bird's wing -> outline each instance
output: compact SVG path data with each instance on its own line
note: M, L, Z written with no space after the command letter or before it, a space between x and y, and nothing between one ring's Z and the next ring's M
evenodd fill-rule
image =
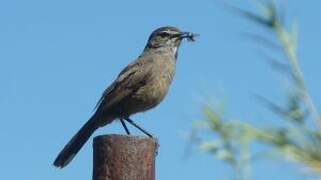
M109 107L120 102L123 99L135 92L142 86L145 84L150 77L151 73L151 64L152 64L150 60L142 59L138 60L137 60L130 64L121 71L117 78L104 92L97 104L97 111L103 111Z

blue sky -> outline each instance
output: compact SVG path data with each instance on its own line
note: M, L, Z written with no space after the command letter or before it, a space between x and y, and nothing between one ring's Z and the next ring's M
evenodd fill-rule
M194 120L202 119L201 106L210 99L222 101L226 105L228 116L241 118L259 125L271 124L280 122L253 98L253 93L259 93L279 103L285 90L284 79L267 65L256 44L243 37L244 32L267 33L262 29L222 9L212 0L190 1L174 1L170 0L156 1L145 0L137 1L108 1L98 0L94 1L72 0L68 1L58 0L54 1L32 0L0 1L0 110L0 157L1 179L84 179L90 179L92 170L92 139L88 142L70 165L61 171L51 165L56 155L71 137L91 115L94 107L105 87L109 85L123 67L138 56L144 47L150 32L159 26L172 25L187 31L198 32L201 36L196 43L184 43L180 49L176 75L169 93L163 103L155 109L145 113L136 115L132 118L158 137L161 145L157 159L157 179L200 179L204 180L217 179L231 179L234 173L228 166L209 155L194 148L188 157L183 157L187 146L183 136L191 129ZM289 16L297 18L300 24L299 49L300 62L309 89L319 108L321 86L316 77L320 77L321 55L319 50L321 37L321 26L315 19L321 16L321 1L289 1ZM253 163L253 179L305 179L299 166L285 162L276 162L272 160L259 160ZM125 133L118 122L99 130L94 135L109 133ZM232 0L230 3L249 10L254 9L250 1Z

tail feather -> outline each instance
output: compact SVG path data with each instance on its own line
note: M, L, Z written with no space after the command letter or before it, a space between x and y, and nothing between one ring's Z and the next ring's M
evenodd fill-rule
M97 126L96 119L93 117L85 123L83 126L73 137L66 145L63 149L59 154L55 160L53 164L54 166L62 168L69 164L74 157L79 151L81 148L86 142L94 132L99 126Z

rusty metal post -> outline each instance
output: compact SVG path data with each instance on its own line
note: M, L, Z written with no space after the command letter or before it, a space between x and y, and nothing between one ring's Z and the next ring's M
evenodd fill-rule
M158 146L157 140L150 138L146 137L142 137L123 135L104 135L102 136L98 136L94 138L93 149L93 180L155 180L155 158Z

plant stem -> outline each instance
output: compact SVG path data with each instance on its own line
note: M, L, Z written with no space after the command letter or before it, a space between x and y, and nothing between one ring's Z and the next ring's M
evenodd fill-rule
M298 63L297 50L296 43L295 45L295 40L292 39L289 32L286 31L286 30L278 20L275 24L274 29L276 33L277 37L280 41L283 47L285 54L287 57L289 61L292 72L292 75L295 82L299 90L301 95L302 95L303 101L310 112L313 120L314 120L316 125L317 125L318 129L321 129L321 119L320 114L317 109L306 87L303 74Z

